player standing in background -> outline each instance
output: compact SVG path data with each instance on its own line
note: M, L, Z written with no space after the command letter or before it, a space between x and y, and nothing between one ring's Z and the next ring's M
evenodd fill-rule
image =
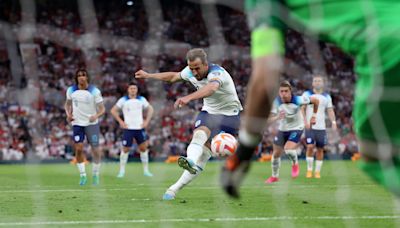
M169 187L163 197L164 200L170 200L175 199L177 192L194 179L204 168L207 162L212 155L208 139L211 138L222 131L233 135L237 135L240 119L239 114L242 109L241 103L238 98L234 83L228 72L220 66L208 63L207 56L203 49L196 48L188 51L186 58L188 66L184 68L181 72L176 72L148 73L142 70L135 73L136 78L152 78L172 83L183 80L188 81L196 87L197 91L177 99L174 105L175 108L179 108L189 103L190 101L203 98L203 105L202 110L198 115L195 124L192 139L187 149L187 157L180 157L177 164L186 170L176 183Z
M282 69L282 56L284 52L284 29L289 26L304 32L315 35L323 40L335 43L345 51L355 57L357 78L353 115L355 123L354 127L358 138L362 157L361 168L373 179L400 197L400 122L396 116L400 111L400 102L397 98L400 91L400 54L400 4L391 0L314 1L306 0L246 0L246 7L251 33L252 75L249 83L243 127L239 135L239 146L236 154L227 159L221 178L224 189L231 196L238 197L238 188L249 166L250 159L255 148L260 140L265 120L269 112Z
M85 69L78 69L75 75L75 85L71 86L67 89L66 96L65 110L67 117L67 121L72 123L73 131L74 148L77 161L77 166L80 173L80 185L85 185L87 181L84 159L84 146L83 142L86 136L88 141L91 146L93 161L92 171L93 177L92 183L95 185L99 185L99 179L101 156L101 152L99 146L99 140L100 130L98 122L98 118L105 113L105 109L102 96L100 90L93 85L89 84L89 75Z
M149 177L153 176L148 167L149 160L148 139L145 130L149 124L153 114L153 108L143 96L138 96L138 88L136 83L132 82L127 87L128 95L120 98L112 108L111 111L112 116L117 120L121 128L123 129L122 150L120 154L120 169L117 177L120 178L124 177L125 173L125 168L128 158L130 149L133 143L133 139L135 139L140 153L140 158L143 165L144 175ZM146 110L146 120L143 119L143 111ZM120 114L121 109L123 114L123 119L121 119Z
M319 101L319 106L316 118L316 123L310 126L309 122L311 118L313 109L313 105L302 106L305 125L305 132L307 148L306 157L307 165L307 169L306 178L312 178L312 174L314 162L314 148L317 147L316 157L316 161L314 177L319 179L324 156L324 148L327 143L327 138L325 118L325 112L327 111L330 120L332 124L332 129L336 131L337 128L335 114L333 109L332 100L331 96L328 93L324 92L324 78L320 75L315 75L313 78L312 85L313 89L304 92L302 96L312 97L310 96L317 97Z
M272 169L272 175L264 182L268 184L279 181L279 171L281 163L281 159L280 158L283 150L292 163L292 178L295 178L299 175L300 169L298 162L297 149L305 126L304 119L300 108L304 105L313 104L313 111L308 125L312 125L315 124L317 110L318 112L319 100L313 96L297 96L293 95L291 85L287 80L280 83L279 96L274 101L271 113L273 116L269 118L268 122L279 120L279 130L274 139L273 150L273 154L271 163Z

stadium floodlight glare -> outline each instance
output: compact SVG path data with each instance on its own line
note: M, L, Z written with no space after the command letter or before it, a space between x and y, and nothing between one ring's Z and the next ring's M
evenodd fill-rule
M133 1L128 1L126 3L128 6L132 6L133 5Z

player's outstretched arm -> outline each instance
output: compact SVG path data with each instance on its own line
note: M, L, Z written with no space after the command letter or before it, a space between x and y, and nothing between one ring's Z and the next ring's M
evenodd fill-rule
M153 73L149 73L145 71L141 70L140 70L135 73L135 78L140 79L147 79L151 78L168 82L173 83L181 80L180 73L181 72L169 72Z
M183 97L177 99L174 105L175 108L182 107L183 105L187 105L190 101L194 100L199 99L210 96L219 88L220 84L217 82L211 82L209 83L195 92L194 92Z

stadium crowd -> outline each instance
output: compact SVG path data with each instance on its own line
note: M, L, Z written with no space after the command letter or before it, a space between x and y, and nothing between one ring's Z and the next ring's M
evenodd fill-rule
M99 72L90 72L92 79L97 78L94 83L101 89L107 111L111 109L119 97L125 93L127 84L133 77L133 73L143 66L144 57L129 51L117 51L101 47L91 51L89 55L80 49L68 48L61 43L56 43L42 37L33 39L37 47L36 70L37 77L25 74L18 80L12 77L11 56L8 52L4 40L0 40L0 160L20 160L25 158L46 159L72 158L73 154L71 143L71 128L66 121L63 107L67 87L72 84L75 71L80 66L86 66L98 60L100 64ZM318 51L307 49L307 38L294 31L287 31L286 46L285 76L293 83L297 96L310 87L312 74L315 71L328 74L328 90L333 98L339 129L339 136L334 136L334 132L329 132L329 152L346 158L357 151L357 143L352 128L351 110L353 99L353 90L347 82L355 80L352 58L345 55L337 48L325 43L318 43ZM150 137L151 158L164 158L170 155L184 154L193 129L193 118L201 106L201 101L192 102L186 109L174 110L173 103L176 98L193 91L190 84L180 83L172 85L165 83L162 88L166 95L162 107L156 107L156 112L147 130ZM185 2L181 4L161 4L164 22L160 26L161 38L166 41L189 44L194 47L209 47L207 27L202 19L201 7L194 3ZM100 33L114 36L131 37L139 41L144 41L150 36L145 7L140 1L133 7L120 7L116 4L110 4L105 1L100 1L100 6L96 6L96 14ZM38 2L37 24L45 24L60 29L59 36L66 31L79 35L85 32L76 6L63 7L52 1ZM222 32L228 45L237 46L248 51L249 41L249 32L244 14L225 6L218 6L217 10L222 26ZM228 58L216 59L216 63L220 64L233 76L240 99L244 101L246 87L251 70L249 55L244 55L237 58ZM101 120L101 144L107 158L117 158L120 151L121 128L108 112ZM184 56L177 57L161 51L157 56L153 56L159 71L179 71L186 66ZM21 16L18 8L1 7L0 19L16 26L21 25ZM270 126L260 147L261 152L270 152L272 139L275 128ZM158 94L152 94L148 85L143 81L138 81L141 94L148 98L151 104ZM325 69L315 69L312 64L313 59L321 56ZM192 23L196 23L196 33L189 29Z

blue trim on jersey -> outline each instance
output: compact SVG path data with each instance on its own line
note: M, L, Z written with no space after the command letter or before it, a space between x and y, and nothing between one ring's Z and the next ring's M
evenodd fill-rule
M72 85L74 86L70 86L67 91L70 95L71 94L76 91L78 90L78 86L76 85Z
M299 98L298 96L294 96L292 93L291 101L286 104L292 103L298 105L300 104ZM280 105L284 103L279 95L277 98L276 96L275 103L276 101L278 105Z
M123 96L121 99L125 100L123 101L128 101L130 99L129 96L125 95L127 96Z
M277 104L279 106L284 103L282 101L280 97L281 96L279 96L275 98L275 101Z
M96 87L92 85L89 85L87 89L92 95L95 91L96 89Z
M188 78L194 77L194 76L191 70L190 69L191 68L187 68L189 69L189 76Z
M208 71L208 75L209 74L214 71L221 71L222 73L223 69L221 66L220 66L216 64L210 64Z
M293 93L292 95L292 103L293 103L297 105L301 105L302 104L301 100L302 102L302 98L299 96L293 96Z
M146 99L142 96L137 96L136 99L138 99L140 101L144 101Z
M310 90L306 90L308 91L305 91L305 94L308 96L310 96L314 94L314 92Z
M330 95L327 93L325 92L321 94L323 95L323 96L327 98L330 98Z

